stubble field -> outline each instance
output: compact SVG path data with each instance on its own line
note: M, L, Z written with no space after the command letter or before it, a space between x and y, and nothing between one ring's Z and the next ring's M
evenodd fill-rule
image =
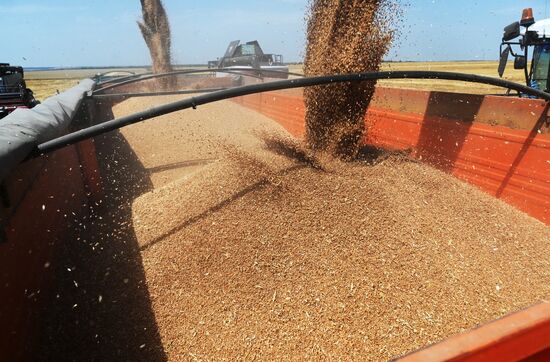
M94 69L79 69L26 72L27 86L32 89L39 100L43 100L67 89L77 84L80 79L91 77L98 73L119 70L129 70L137 73L146 72L145 68L129 68L111 69L98 68ZM424 70L457 72L481 75L493 77L498 77L497 71L498 63L494 61L464 61L460 62L387 62L382 64L382 70ZM496 87L452 81L426 80L383 80L378 83L379 86L451 92L483 94L499 94L505 91ZM514 64L509 64L504 78L520 83L524 82L523 72L512 69ZM289 67L291 72L303 73L302 64L294 64Z
M456 62L383 62L381 69L383 71L388 71L392 70L397 71L407 70L424 71L439 71L456 72L479 75L498 78L498 62L494 61L458 61ZM499 94L506 91L497 87L453 81L431 80L414 80L383 80L378 82L379 86L400 88L463 93L486 94ZM512 63L509 63L503 78L509 80L520 83L524 83L525 79L522 71L514 70ZM293 65L289 68L294 72L302 72L302 65Z

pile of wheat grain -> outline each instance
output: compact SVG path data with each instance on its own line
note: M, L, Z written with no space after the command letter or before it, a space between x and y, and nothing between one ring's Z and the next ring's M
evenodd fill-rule
M104 360L123 358L155 360L284 359L388 359L422 347L540 301L550 294L550 232L548 227L504 203L451 176L403 156L367 150L354 163L316 159L269 119L227 101L123 128L123 138L101 141L100 147L107 191L105 206L86 225L79 239L65 243L69 252L57 261L60 273L57 297L46 315L50 320L44 355L52 358L85 355ZM128 99L114 108L118 116L149 107L158 99Z

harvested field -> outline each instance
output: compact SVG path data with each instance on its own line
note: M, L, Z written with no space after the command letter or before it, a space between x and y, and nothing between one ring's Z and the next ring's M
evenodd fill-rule
M34 92L37 99L43 100L55 94L57 90L63 91L77 84L80 79L93 76L98 73L121 70L139 73L148 71L144 68L95 68L93 69L75 69L27 72L25 76L28 85ZM382 63L381 70L427 70L450 71L468 73L494 77L498 77L497 70L498 62L486 61L464 61L460 62L408 62ZM378 86L414 89L481 94L504 94L504 89L478 84L472 84L448 81L420 80L384 80L378 82ZM520 83L524 83L524 76L522 71L513 70L513 63L509 63L504 78ZM303 65L299 64L289 66L291 72L303 73ZM174 69L202 68L191 66L179 66Z
M58 92L64 91L78 84L81 79L93 77L99 73L116 72L118 71L140 73L150 72L150 69L145 67L115 68L111 67L109 68L75 68L37 71L26 71L25 76L26 82L28 87L33 90L35 96L38 100L42 101L54 95ZM202 69L206 67L190 66L175 66L174 70L187 69Z
M67 69L36 71L28 71L25 73L25 77L27 85L34 93L35 98L42 101L54 95L58 92L62 92L76 85L84 78L90 78L99 73L121 70L122 71L143 72L148 71L144 68L90 68L86 69Z
M409 70L446 71L480 75L498 78L498 62L494 61L450 61L448 62L383 62L380 68L381 71L393 71ZM506 90L488 85L449 81L413 79L406 80L382 80L377 82L378 86L386 87L448 92L480 94L503 94ZM509 62L503 78L509 80L522 84L526 82L523 70L513 70L513 62ZM303 66L299 64L290 66L290 72L303 73Z
M358 161L315 160L271 120L229 102L222 102L136 124L98 141L107 194L93 219L84 223L85 229L58 259L59 289L48 314L41 354L46 358L87 356L91 359L193 360L356 359L385 360L411 351L530 305L550 295L550 229L534 219L448 175L398 154L365 149ZM129 114L175 98L156 98L128 100L114 107L114 116Z
M48 98L55 95L59 92L65 91L72 87L76 86L79 82L79 80L73 79L60 79L56 80L26 80L27 87L32 90L36 99L43 101Z

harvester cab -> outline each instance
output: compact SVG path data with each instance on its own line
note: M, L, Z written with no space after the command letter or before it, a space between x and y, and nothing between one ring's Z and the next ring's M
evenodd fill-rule
M550 19L535 21L532 8L523 9L522 19L505 27L500 50L499 76L502 77L504 73L510 54L514 57L514 69L524 70L526 83L530 87L550 93L550 84L549 80L550 70ZM529 65L529 47L533 47L530 67ZM514 47L519 47L519 50L514 51Z
M18 108L31 108L39 103L34 97L32 91L26 87L23 68L19 66L11 66L7 63L0 63L0 119L1 119L13 111Z
M208 61L209 68L229 69L236 68L248 68L252 70L262 70L271 71L270 77L287 78L289 69L283 62L283 56L278 54L265 54L259 44L256 40L241 44L239 40L231 41L223 57L215 61Z

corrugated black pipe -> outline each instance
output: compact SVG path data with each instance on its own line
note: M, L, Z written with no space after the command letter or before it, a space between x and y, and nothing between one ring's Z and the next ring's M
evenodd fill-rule
M141 75L131 76L118 79L118 82L104 86L107 82L100 84L101 87L94 90L93 94L100 94L107 90L119 87L125 85L140 82L146 80L166 77L180 75L185 75L205 73L222 73L243 76L261 79L263 75L267 75L271 74L278 75L290 75L299 77L303 77L303 74L301 74L283 71L267 69L241 68L236 67L234 68L212 69L179 70L166 73L155 73L157 74L147 73L143 76Z
M262 92L346 82L358 82L381 79L418 79L451 80L486 84L506 88L550 101L550 94L516 83L505 80L477 75L448 72L422 71L391 71L387 72L373 72L353 74L321 76L269 82L233 88L188 98L99 124L58 138L38 145L30 157L36 157L59 149L77 142L109 132L128 125L173 112L190 108L194 109L198 106L230 98Z

